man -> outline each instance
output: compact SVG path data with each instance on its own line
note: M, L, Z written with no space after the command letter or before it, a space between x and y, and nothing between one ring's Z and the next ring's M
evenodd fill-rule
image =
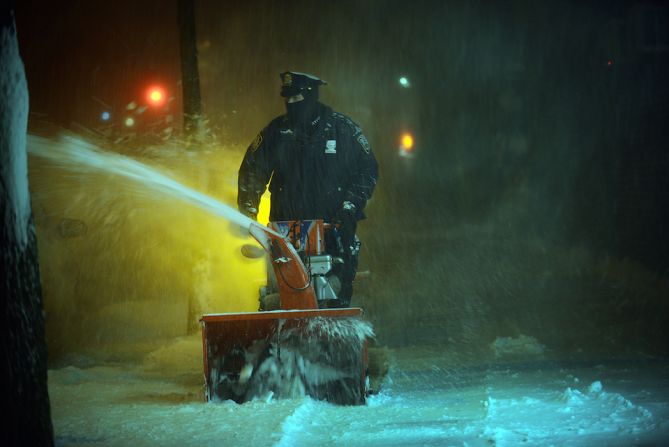
M377 163L367 140L358 126L348 117L319 102L318 88L326 82L310 74L289 71L281 74L281 95L285 101L287 113L274 119L260 133L248 148L239 171L238 184L238 207L241 212L252 218L256 219L260 198L269 183L271 195L270 221L303 220L322 219L326 222L339 224L336 236L329 242L331 253L345 260L335 273L339 277L342 287L332 307L347 307L350 303L360 243L355 235L357 221L364 218L363 209L372 195L377 179Z

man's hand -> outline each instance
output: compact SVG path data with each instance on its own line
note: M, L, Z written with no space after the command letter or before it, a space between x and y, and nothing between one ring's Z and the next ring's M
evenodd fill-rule
M345 201L335 217L335 223L340 225L339 232L344 251L348 254L352 251L355 238L355 234L357 223L357 207L351 202Z
M257 219L258 210L254 207L250 205L247 205L240 209L241 213L253 220L256 221Z
M353 203L349 201L345 201L340 209L337 213L335 217L335 223L339 224L343 227L352 227L355 231L356 215L357 208Z

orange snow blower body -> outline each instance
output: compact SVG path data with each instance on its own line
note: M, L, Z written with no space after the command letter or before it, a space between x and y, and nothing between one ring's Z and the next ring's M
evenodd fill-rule
M325 253L325 232L331 227L320 220L271 223L272 229L252 223L248 230L269 255L275 281L268 281L268 286L261 290L261 312L210 314L201 317L206 397L208 401L233 400L240 403L250 400L303 395L340 404L355 405L364 403L367 389L367 339L373 335L370 325L362 320L362 308L319 308L319 303L333 297L333 291L326 279L333 263L342 261ZM278 292L278 308L274 310L262 310L267 308L262 302L271 283Z

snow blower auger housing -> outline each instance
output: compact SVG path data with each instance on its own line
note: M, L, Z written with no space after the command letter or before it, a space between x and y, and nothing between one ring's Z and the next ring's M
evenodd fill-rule
M240 403L254 399L287 398L307 395L317 399L345 405L364 404L368 388L367 372L368 368L367 342L373 335L371 325L362 319L363 310L359 308L320 308L319 303L324 304L336 297L337 282L331 273L332 265L342 261L325 252L326 231L333 227L320 220L271 223L271 229L253 223L248 230L269 256L272 271L268 272L268 285L260 289L260 312L212 314L205 315L201 318L206 396L208 401L232 400Z

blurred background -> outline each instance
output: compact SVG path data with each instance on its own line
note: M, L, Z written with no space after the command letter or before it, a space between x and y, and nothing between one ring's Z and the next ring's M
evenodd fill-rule
M278 74L286 69L313 73L329 82L321 90L321 100L360 123L380 163L380 181L359 230L363 244L360 270L370 272L357 282L352 305L363 307L382 344L395 347L433 345L463 356L493 356L496 339L532 340L545 351L568 356L667 354L669 328L669 153L666 148L669 103L669 7L663 2L641 1L586 2L345 0L336 2L235 2L193 1L205 137L185 144L177 1L23 1L17 5L17 29L30 92L30 133L55 138L64 131L142 162L224 203L236 204L236 173L247 146L271 119L283 113ZM196 332L201 313L255 310L257 287L263 283L264 266L238 254L244 240L227 221L107 173L69 169L33 156L30 167L31 190L38 235L50 358L55 363L89 349L118 345L153 346L162 339Z

